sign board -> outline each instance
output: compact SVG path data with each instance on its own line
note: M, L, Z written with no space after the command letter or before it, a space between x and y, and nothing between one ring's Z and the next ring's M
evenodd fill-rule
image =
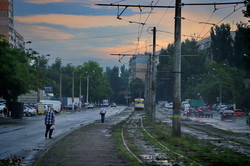
M45 92L53 92L53 87L44 87Z

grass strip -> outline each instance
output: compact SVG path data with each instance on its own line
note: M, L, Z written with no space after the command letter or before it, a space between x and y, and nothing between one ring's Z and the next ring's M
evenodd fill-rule
M144 126L149 133L156 139L164 145L173 151L181 154L203 165L243 165L241 166L250 164L250 159L245 156L245 155L238 153L232 151L232 150L216 146L212 144L205 140L201 140L195 137L188 135L184 135L184 134L180 137L173 137L171 133L172 133L172 128L162 123L154 123L150 122L146 117L144 120ZM154 144L154 141L145 135L145 139Z

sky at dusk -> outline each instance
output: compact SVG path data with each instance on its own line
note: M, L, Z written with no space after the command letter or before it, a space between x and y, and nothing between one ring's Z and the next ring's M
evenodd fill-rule
M125 57L119 62L119 57L109 54L134 54L148 52L152 52L152 37L151 28L156 26L157 32L157 51L174 42L174 15L175 9L169 8L164 9L160 8L127 8L120 17L122 19L117 19L117 13L122 11L123 7L102 7L94 5L96 4L113 4L165 6L175 6L175 0L14 0L14 13L15 29L23 36L25 41L32 41L32 44L26 44L26 49L31 48L43 55L50 54L49 59L50 64L54 62L57 57L61 58L63 65L70 63L76 66L88 61L97 61L104 69L107 67L120 66L124 64L128 67L129 57ZM209 36L209 31L212 25L200 23L205 22L219 25L223 23L227 23L231 25L231 30L236 30L236 24L241 21L247 23L247 19L243 17L242 10L245 8L243 3L238 5L202 6L182 6L182 40L196 38L200 39ZM214 2L240 2L245 0L182 0L183 4ZM144 26L138 23L145 23Z

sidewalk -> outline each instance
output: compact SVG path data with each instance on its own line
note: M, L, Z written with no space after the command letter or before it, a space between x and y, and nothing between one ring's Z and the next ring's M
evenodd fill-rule
M51 147L41 158L40 165L43 166L53 166L57 165L64 166L122 166L128 166L129 164L126 160L121 157L118 152L112 139L112 126L120 122L124 119L128 117L132 111L128 109L126 109L119 114L110 118L105 119L105 124L98 121L90 125L82 127L68 135L59 140L53 145Z

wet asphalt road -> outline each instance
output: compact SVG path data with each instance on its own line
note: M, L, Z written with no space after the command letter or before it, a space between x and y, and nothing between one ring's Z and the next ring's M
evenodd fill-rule
M73 113L69 112L64 113L56 114L56 128L53 134L54 139L47 139L46 141L44 134L45 130L44 119L44 115L42 115L31 117L25 117L22 119L0 119L0 159L4 159L6 158L15 156L20 157L26 157L24 158L30 157L40 150L45 149L52 144L55 140L64 135L80 127L80 126L95 122L96 120L100 120L99 112L100 108L96 108L94 109L90 109L79 111ZM126 108L124 107L109 107L107 112L106 117L109 117L119 113Z

